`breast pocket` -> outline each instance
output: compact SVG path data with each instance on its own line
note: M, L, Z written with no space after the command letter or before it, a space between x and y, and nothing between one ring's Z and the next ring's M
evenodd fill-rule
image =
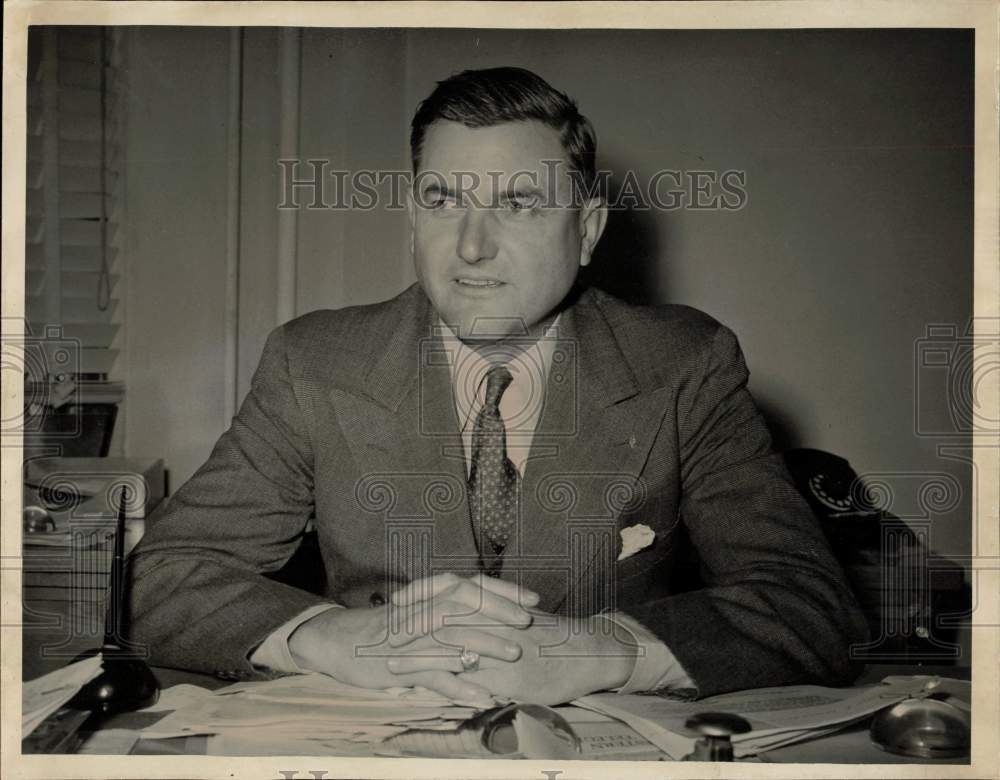
M654 544L629 556L622 560L616 561L614 569L617 581L624 581L650 572L658 567L665 557L665 549L660 549Z

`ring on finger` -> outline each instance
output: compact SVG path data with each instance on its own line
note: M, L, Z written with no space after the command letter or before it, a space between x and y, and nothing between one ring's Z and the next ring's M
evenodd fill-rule
M480 655L466 647L464 647L459 657L462 666L465 671L473 671L479 668Z

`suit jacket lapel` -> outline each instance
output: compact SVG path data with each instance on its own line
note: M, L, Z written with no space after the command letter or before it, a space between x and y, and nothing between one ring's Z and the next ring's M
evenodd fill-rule
M503 565L507 576L542 595L542 610L589 614L599 610L612 596L591 593L587 583L596 583L599 588L613 588L613 564L620 548L617 521L623 509L632 509L642 501L643 486L639 478L663 415L663 404L657 393L642 393L610 326L591 293L585 293L560 321L559 341L548 380L544 407L523 479L519 556Z
M459 436L449 367L442 343L433 329L437 317L421 289L415 286L402 297L401 316L379 333L389 334L386 348L376 350L359 386L350 388L336 387L331 390L340 422L360 474L356 493L364 505L366 496L372 495L369 505L385 509L388 549L395 545L406 553L387 552L387 564L397 579L418 578L444 568L475 571L477 553L466 502L466 474L461 440Z

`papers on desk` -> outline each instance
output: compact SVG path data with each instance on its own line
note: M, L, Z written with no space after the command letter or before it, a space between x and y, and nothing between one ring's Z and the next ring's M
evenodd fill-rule
M100 674L102 666L102 657L97 655L79 662L74 663L38 678L24 683L22 689L22 739L28 736L45 718L54 713L76 695L82 687Z
M684 726L688 718L698 713L723 712L741 715L750 722L753 731L731 738L736 758L749 756L827 734L905 699L922 694L927 683L938 678L923 676L895 676L885 678L881 684L852 688L829 688L818 686L793 686L759 689L722 695L694 701L682 701L658 695L622 695L611 693L593 695L577 700L575 704L622 720L672 758L679 759L692 752L698 735ZM935 692L957 700L968 699L968 684L952 680L941 680Z
M516 737L510 753L493 754L482 743L482 728L465 722L495 703L460 704L423 689L396 688L381 690L354 688L317 673L263 682L243 682L214 692L186 684L163 691L157 704L144 712L170 711L163 719L141 730L142 739L205 736L208 755L284 755L403 756L469 758L574 758L586 760L655 760L667 757L679 760L693 751L698 735L683 725L691 715L715 711L741 715L751 723L752 732L732 738L736 757L743 758L829 734L904 699L927 694L929 681L938 681L933 694L962 707L969 701L969 683L925 676L887 676L882 684L850 688L798 686L752 690L686 702L659 695L624 695L609 693L587 696L568 706L555 708L579 739L580 752L567 755L566 744L554 741L543 725L520 711L512 722Z
M513 753L493 753L483 743L482 730L465 727L449 732L410 731L396 736L376 747L375 754L381 756L470 758L479 759L507 759L516 758L539 759L622 760L659 760L663 758L663 752L637 733L625 723L600 713L572 706L552 708L573 730L580 742L580 752L575 752L544 723L523 711L517 713L513 720L514 742Z
M121 729L105 729L92 732L86 735L80 745L74 752L78 755L128 755L140 737L137 731Z
M343 684L321 673L286 677L264 682L244 682L215 691L180 685L163 692L153 710L174 710L161 720L142 730L142 738L149 739L216 734L220 739L209 740L209 750L214 753L258 755L361 754L371 749L364 747L416 728L435 731L452 731L494 702L482 702L483 707L459 704L424 689L417 688L365 689Z
M311 755L476 758L561 758L637 760L662 758L662 752L626 724L599 713L570 706L555 708L580 737L581 754L563 755L565 745L555 741L545 725L519 713L514 722L517 750L512 754L494 754L482 744L482 726L468 726L465 722L496 703L492 701L468 705L456 703L421 688L366 689L345 685L319 673L291 676L264 682L243 682L215 691L189 685L177 685L162 692L156 704L142 712L153 714L167 711L165 717L140 731L142 739L207 736L205 751L210 755Z

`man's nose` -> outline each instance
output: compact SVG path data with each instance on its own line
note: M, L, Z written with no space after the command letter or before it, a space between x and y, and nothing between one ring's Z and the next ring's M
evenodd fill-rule
M468 263L476 263L482 260L494 258L498 249L493 233L493 222L496 218L489 209L469 207L463 215L458 242L458 255Z

